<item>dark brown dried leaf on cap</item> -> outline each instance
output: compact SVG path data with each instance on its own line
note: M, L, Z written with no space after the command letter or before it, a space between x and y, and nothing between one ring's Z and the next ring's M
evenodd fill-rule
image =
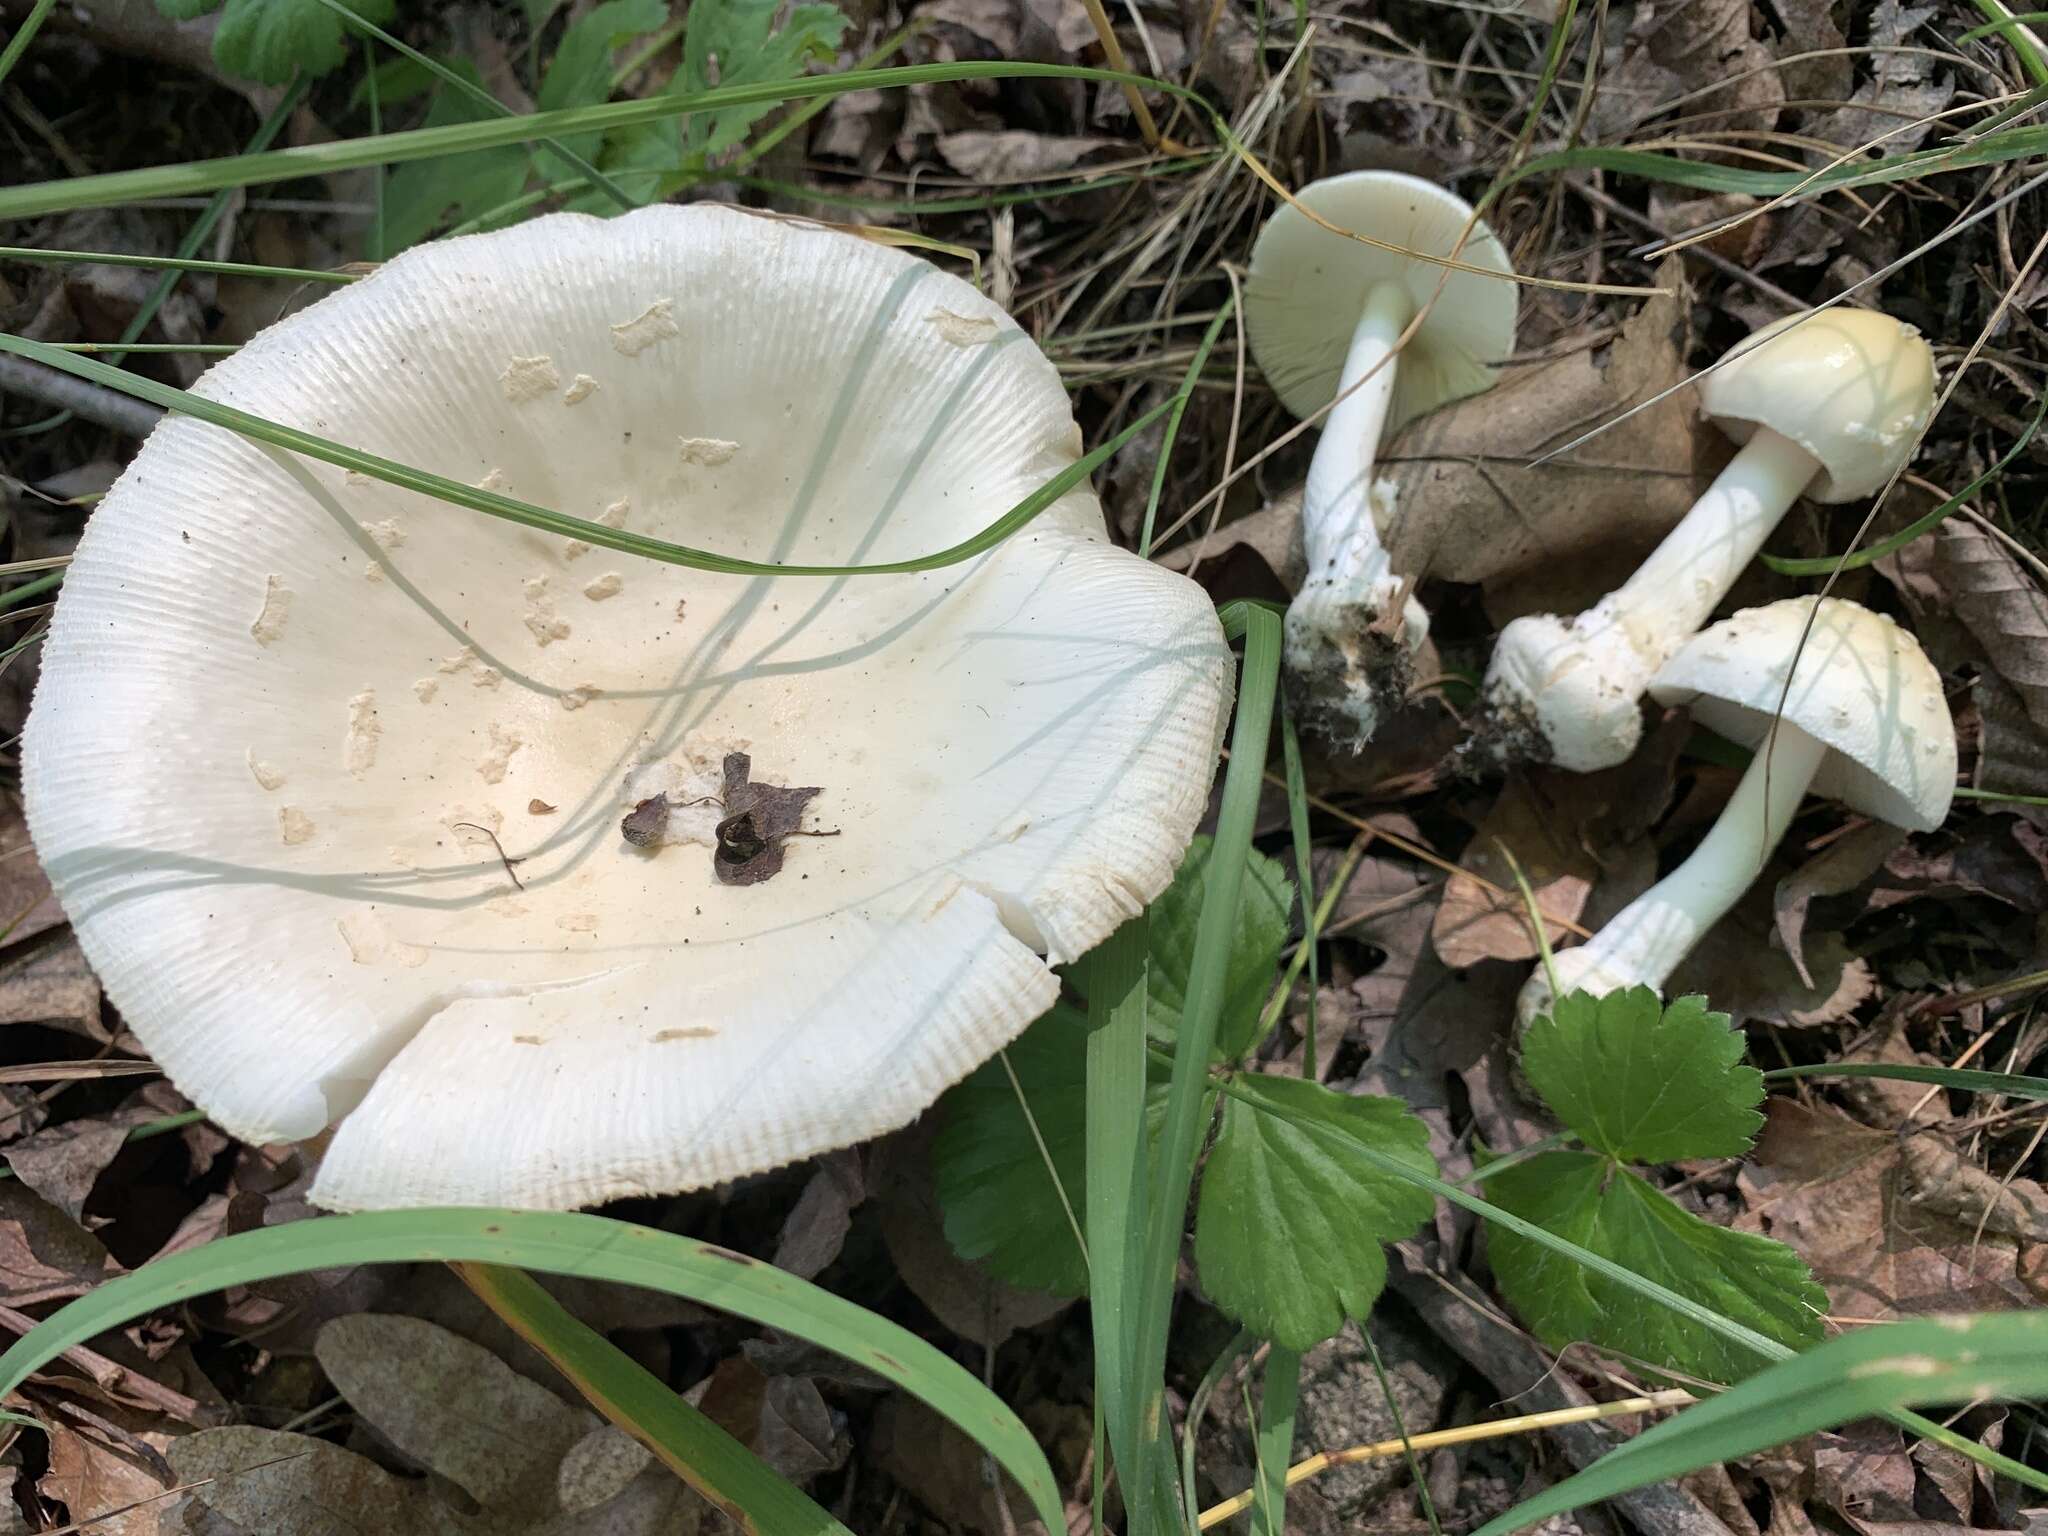
M750 782L750 755L736 752L725 756L723 804L728 814L718 825L713 867L720 884L749 885L769 879L781 870L783 862L782 840L800 831L804 809L810 800L822 791L820 787L786 787Z

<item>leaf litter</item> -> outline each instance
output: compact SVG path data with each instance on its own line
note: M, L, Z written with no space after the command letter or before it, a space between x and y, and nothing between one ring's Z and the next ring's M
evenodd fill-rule
M108 1529L285 1533L318 1507L401 1534L407 1531L695 1529L645 1452L545 1386L544 1365L434 1265L304 1276L199 1301L56 1373L39 1406L69 1394L43 1471L18 1473L21 1500L76 1515L164 1485L164 1474L226 1469L233 1477ZM1642 231L1541 181L1512 196L1497 217L1526 271L1659 283L1675 291L1647 304L1524 291L1522 349L1486 397L1425 418L1387 446L1395 561L1440 615L1441 719L1451 725L1492 630L1517 613L1573 610L1612 586L1689 502L1729 451L1682 390L1555 462L1527 461L1678 382L1741 327L1811 301L1876 267L1956 190L1930 179L1901 194L1780 209L1708 241L1700 254L1628 266ZM1342 772L1311 757L1310 789L1406 841L1368 843L1320 947L1316 1060L1306 1064L1308 972L1283 1002L1284 1029L1263 1043L1249 1023L1246 1071L1410 1103L1452 1174L1553 1128L1518 1088L1501 1023L1526 972L1531 939L1498 846L1533 875L1554 923L1598 924L1696 836L1732 778L1668 721L1636 779L1588 785L1536 773L1501 788L1424 770ZM753 168L764 180L883 200L858 214L981 248L1000 293L1052 348L1091 439L1179 385L1187 329L1228 292L1218 260L1242 260L1259 211L1247 179L1143 176L1127 187L957 215L909 211L1000 180L1059 187L1136 157L1137 131L1119 91L1072 80L929 85L835 98L785 149ZM1832 814L1803 818L1791 852L1672 980L1753 1025L1753 1055L1935 1063L1975 1047L2024 1071L2025 1010L1971 1003L1952 1016L1914 1010L2043 960L2036 914L2048 906L2044 841L2029 808L1961 808L1943 833L1901 841ZM1751 1234L1790 1241L1844 1320L1936 1306L1944 1294L1991 1306L2039 1304L2042 1195L2029 1120L1959 1120L1919 1084L1813 1085L1769 1100L1763 1139L1748 1160L1684 1157L1637 1168L1650 1195L1724 1240ZM1614 6L1590 101L1581 101L1582 41L1574 43L1534 148L1645 143L1729 167L1823 162L1842 148L1914 123L1888 146L1935 143L1948 131L1916 120L1996 81L1992 39L1946 48L1976 12L1888 1L1863 11L1804 0ZM949 1243L921 1132L747 1187L634 1208L649 1223L710 1234L879 1303L961 1348L1017 1401L1071 1488L1086 1485L1085 1315L1056 1298L1007 1286ZM218 1236L310 1215L312 1151L231 1148L206 1126L131 1146L128 1133L175 1107L127 1097L118 1081L0 1085L0 1305L38 1312L147 1260ZM570 1303L793 1475L852 1491L868 1529L897 1493L958 1528L1007 1529L995 1487L952 1427L882 1384L674 1302L568 1292ZM1480 125L1516 123L1539 64L1542 27L1495 27L1480 50L1450 11L1359 26L1339 17L1278 94L1253 146L1293 185L1322 170L1381 163L1443 178L1499 169L1504 151ZM1983 526L1961 518L1884 562L1851 593L1909 618L1952 683L1976 788L2048 795L2039 572ZM1830 1434L1736 1467L1711 1502L1730 1531L1901 1533L1909 1523L2018 1526L1969 1471L1887 1431ZM0 1019L20 1061L136 1057L51 903L13 806L0 805ZM899 57L1098 60L1085 9L1055 0L940 0L851 19L807 18L788 50L852 64L904 19L924 24ZM1298 482L1312 431L1168 542L1215 592L1280 597L1299 577ZM1263 53L1250 6L1116 17L1134 65L1204 81L1234 111L1256 101ZM1255 370L1240 397L1228 329L1197 390L1161 498L1162 526L1270 438ZM0 315L14 329L108 342L150 283L108 279L23 283L0 268ZM151 336L239 341L289 296L245 279L185 283ZM1355 1324L1318 1349L1304 1382L1302 1446L1375 1430L1341 1415L1379 1400L1359 1365ZM396 178L393 227L484 212L524 152ZM1918 468L1959 486L2002 451L1999 385L1968 378ZM563 90L525 71L510 10L479 9L413 39L455 43L507 101ZM1888 284L1945 343L2011 268L1997 241L1923 289ZM281 265L326 265L356 254L347 232L250 202L233 237ZM1511 1449L1431 1463L1428 1479L1449 1508L1497 1508L1544 1465ZM1608 197L1675 234L1758 206L1621 175L1599 182ZM753 824L726 839L737 874L802 830L803 791L730 780ZM42 488L102 489L116 469L103 441L59 434L27 445L20 473ZM765 57L752 18L685 60L679 47L636 60L628 95ZM595 9L563 11L530 64L573 55L578 77L607 90L611 72L649 32L569 38ZM491 1469L418 1360L467 1385L516 1448ZM1448 1387L1440 1360L1420 1398L1401 1397L1411 1431L1488 1412L1499 1392ZM1276 956L1300 935L1283 801L1276 793L1260 845L1275 856ZM188 217L140 210L120 227L49 243L170 250ZM68 552L77 511L16 505L17 559ZM1432 1240L1453 1283L1490 1273L1468 1219L1439 1212ZM1418 1317L1383 1302L1371 1325L1404 1393L1401 1359L1436 1348ZM1807 555L1846 547L1859 507L1789 518L1782 546ZM1103 477L1112 527L1140 524L1154 461ZM1289 1501L1304 1530L1367 1517L1337 1482ZM2028 480L1972 507L2037 550ZM675 144L725 167L750 123L728 119ZM1419 1518L1404 1472L1372 1471L1396 1505L1371 1518L1408 1529ZM293 1457L247 1472L284 1425L338 1395L328 1414L291 1433ZM1317 882L1358 829L1317 811ZM2008 325L1998 366L2037 383L2028 352L2039 334ZM720 191L830 218L849 215L795 192ZM246 1421L193 1433L163 1405L175 1398L199 1419L228 1407ZM33 651L2 680L15 719L33 681ZM155 1385L155 1407L121 1397L120 1377ZM17 78L32 99L51 83L32 63ZM386 97L386 113L420 109L424 95Z

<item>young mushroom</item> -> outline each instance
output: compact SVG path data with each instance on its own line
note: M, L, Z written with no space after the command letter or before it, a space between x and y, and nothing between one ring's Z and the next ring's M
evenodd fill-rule
M1693 637L1658 673L1649 690L1661 704L1690 706L1694 720L1756 752L1725 809L1701 843L1677 868L1605 924L1590 942L1558 954L1554 962L1561 986L1598 995L1640 984L1657 990L1710 927L1735 904L1767 864L1809 787L1870 817L1910 830L1933 831L1946 817L1955 785L1958 748L1940 677L1913 637L1886 618L1845 600L1795 598L1740 612ZM1524 1025L1550 1008L1554 994L1540 968L1520 993L1517 1018Z
M1294 206L1282 206L1265 225L1254 247L1245 297L1245 324L1258 366L1288 409L1304 419L1329 406L1304 489L1300 516L1308 573L1285 618L1289 696L1304 724L1339 749L1357 752L1407 693L1410 657L1428 636L1428 619L1406 579L1393 573L1376 518L1392 515L1392 487L1372 473L1381 441L1418 416L1492 387L1495 362L1512 352L1517 309L1514 282L1446 268L1324 229ZM1297 199L1328 223L1431 256L1452 257L1468 266L1511 275L1507 253L1464 200L1415 176L1369 170L1331 177L1302 189ZM1394 344L1426 305L1420 328L1397 354Z
M1891 479L1915 447L1931 408L1935 388L1931 349L1912 327L1878 312L1837 307L1817 315L1787 318L1760 329L1700 385L1701 410L1742 448L1682 520L1624 585L1572 620L1544 614L1519 617L1504 627L1482 687L1485 714L1469 748L1472 758L1498 767L1530 758L1582 773L1620 765L1641 739L1641 696L1658 669L1703 625L1798 496L1833 504L1870 496Z
M303 1140L332 1126L312 1198L333 1209L454 1204L560 1208L713 1184L902 1126L1055 1001L1055 964L1096 944L1167 886L1206 807L1232 663L1213 607L1196 585L1114 546L1085 482L988 554L942 569L886 576L756 578L681 567L535 532L175 416L158 428L89 521L54 619L23 751L33 840L109 996L172 1080L225 1129L254 1142ZM765 563L841 565L904 561L962 541L1074 462L1082 444L1057 372L1007 315L965 283L905 252L821 227L708 205L650 208L607 221L570 214L420 247L265 332L205 376L200 393L369 452L619 528Z

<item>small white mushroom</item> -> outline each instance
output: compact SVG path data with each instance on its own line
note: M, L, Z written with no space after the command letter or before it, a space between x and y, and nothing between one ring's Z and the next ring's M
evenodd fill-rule
M1529 756L1575 771L1593 771L1626 762L1641 737L1640 699L1656 671L1702 626L1799 495L1828 504L1860 499L1880 489L1907 459L1927 419L1935 392L1931 349L1912 327L1877 312L1838 307L1815 316L1790 317L1760 329L1700 385L1701 410L1743 447L1692 509L1624 585L1570 621L1551 615L1529 615L1508 623L1496 646L1483 687L1488 718L1477 737L1477 754L1499 764Z
M1705 838L1684 862L1604 925L1592 940L1555 957L1559 981L1567 989L1602 994L1635 985L1657 988L1763 871L1809 787L1876 819L1911 830L1932 831L1946 818L1955 786L1958 748L1940 677L1912 637L1880 615L1841 599L1797 598L1742 612L1699 635L1664 666L1649 688L1659 703L1689 705L1695 721L1756 752L1730 801ZM1517 1015L1523 1024L1549 1009L1553 993L1541 969L1522 990ZM1786 669L1796 653L1798 666L1786 694Z
M1206 805L1232 667L1213 606L1195 585L1115 547L1085 484L993 551L942 571L840 579L744 579L611 555L624 595L589 603L564 581L543 590L575 624L541 649L526 626L537 570L562 570L535 531L407 497L404 582L364 588L358 540L268 448L178 415L159 426L86 526L51 626L21 760L35 845L110 998L168 1075L224 1129L259 1143L328 1136L312 1198L335 1209L452 1204L558 1207L709 1185L901 1127L1055 1001L1054 966L1094 946L1168 884ZM483 473L537 504L580 511L740 558L837 564L894 561L957 544L1068 465L1073 413L1054 367L1004 316L989 347L955 347L925 317L991 312L967 285L909 254L845 234L706 205L652 207L609 220L567 214L411 250L254 338L198 386L208 397L463 481ZM735 886L715 871L722 805L678 808L674 823L707 839L636 846L621 834L643 768L725 798L727 753L749 754L753 797L799 817L773 879ZM499 377L507 358L545 356L586 367L599 393L585 407L507 406ZM285 641L263 647L245 631L270 572L299 590ZM268 798L246 762L250 721L294 749L290 789ZM678 464L681 431L743 448L713 471ZM356 778L342 741L352 717L376 751ZM290 843L277 804L287 797L318 835ZM192 601L199 579L247 608Z
M1356 241L1318 225L1293 206L1283 206L1266 224L1254 247L1244 306L1248 337L1261 369L1289 410L1304 418L1339 400L1325 417L1301 503L1307 575L1286 616L1286 655L1291 699L1307 726L1348 752L1360 749L1406 692L1410 656L1428 637L1428 615L1392 570L1376 518L1389 501L1372 474L1381 440L1418 416L1492 387L1495 363L1513 350L1517 296L1512 282L1441 267ZM1373 171L1333 176L1302 189L1297 199L1331 224L1430 255L1450 256L1474 211L1454 194L1413 176ZM1468 266L1511 273L1505 250L1483 222L1473 224L1456 259ZM1397 354L1394 343L1434 297L1419 330Z

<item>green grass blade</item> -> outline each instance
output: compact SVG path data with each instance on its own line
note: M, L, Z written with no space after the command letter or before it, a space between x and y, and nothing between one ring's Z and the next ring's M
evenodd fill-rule
M1278 689L1281 648L1281 621L1269 608L1233 603L1222 612L1227 632L1241 631L1245 642L1229 768L1225 778L1181 1022L1147 1221L1144 1261L1137 1282L1134 1378L1141 1392L1140 1435L1149 1439L1163 1436L1166 1349L1194 1166L1202 1139L1204 1107L1209 1104L1209 1064L1226 983L1231 934L1237 920ZM1173 1486L1170 1457L1164 1469L1167 1487Z
M1256 1439L1257 1492L1252 1514L1253 1536L1285 1536L1286 1476L1292 1456L1300 1378L1301 1355L1274 1343L1270 1348L1264 1369Z
M271 278L341 285L357 281L366 274L280 267L179 257L0 246L0 259L33 264L90 264L262 278Z
M493 115L504 118L517 116L512 109L488 92L364 18L336 0L318 0L342 20L343 25L383 44L425 69L440 82ZM583 180L605 194L622 210L630 210L638 204L620 187L594 165L550 136L537 141L542 147L578 173ZM368 78L375 80L374 66L368 72Z
M55 5L55 0L36 0L36 4L9 40L4 50L0 52L0 82L4 82L39 31Z
M2017 56L2025 73L2038 85L2048 85L2048 60L2044 60L2034 38L2024 30L2026 24L2048 21L2048 13L2038 11L2015 15L1999 0L1975 0L1976 8L1991 21L1968 31L1956 40L1956 46L1987 35L1999 34Z
M1304 1026L1303 1076L1318 1081L1317 1007L1320 984L1318 953L1322 915L1318 909L1314 889L1306 781L1295 719L1283 699L1281 715L1283 760L1298 891L1304 930L1301 943L1309 977ZM1348 871L1338 879L1340 885L1350 877Z
M1771 571L1794 576L1829 576L1838 572L1863 568L1899 550L1940 525L1952 513L2003 472L2029 444L2048 417L2048 394L2044 394L2032 419L2008 449L1990 468L1917 520L1871 546L1839 556L1795 558L1761 554L1759 558Z
M1136 1408L1140 1398L1133 1379L1133 1296L1142 1275L1144 1218L1149 1186L1145 1126L1148 917L1142 914L1123 925L1085 958L1089 1020L1085 1114L1086 1226L1096 1389L1115 1464L1124 1473L1132 1531L1147 1529L1153 1490L1152 1480L1139 1474L1143 1461Z
M67 1349L156 1310L223 1288L316 1270L370 1263L437 1261L501 1265L632 1285L676 1295L807 1340L853 1361L912 1393L975 1439L1018 1481L1049 1528L1062 1529L1060 1495L1045 1457L1017 1415L963 1368L927 1342L888 1321L772 1266L708 1243L585 1213L450 1208L382 1212L320 1218L231 1236L147 1264L64 1306L0 1355L0 1397L19 1389L32 1373Z
M1850 1077L1886 1079L1922 1083L1976 1093L2001 1095L2036 1101L2048 1101L2048 1078L1985 1071L1890 1063L1823 1063L1768 1070L1762 1074L1766 1081L1813 1077Z
M25 357L262 442L528 527L655 560L721 573L746 576L838 576L918 573L960 563L997 546L1086 478L1142 429L1169 409L1171 401L1161 402L1112 439L1060 473L980 532L942 551L909 560L852 566L817 566L747 561L611 528L388 460L96 361L17 336L0 334L0 351Z
M1144 558L1151 557L1157 511L1173 449L1185 411L1215 343L1235 309L1236 297L1234 293L1219 308L1198 346L1172 402L1172 408L1165 427L1145 510L1137 552Z
M64 571L60 569L39 577L0 594L0 611L17 606L60 586L64 578Z
M1801 187L1803 196L1915 180L1927 176L2048 155L2048 127L2009 129L1945 147L1892 156L1874 161L1854 160L1821 173L1755 171L1641 150L1585 146L1533 157L1499 183L1500 190L1527 177L1593 169L1711 192L1737 192L1769 198Z
M1803 1437L1850 1421L1907 1407L2048 1395L2048 1313L2036 1311L1897 1323L1846 1334L1774 1367L1650 1429L1589 1467L1482 1526L1474 1536L1507 1536L1564 1511Z
M966 61L893 67L806 78L715 87L701 92L652 97L392 133L208 160L0 188L0 221L89 207L117 206L145 199L191 195L494 148L624 128L743 105L772 104L857 91L986 79L1037 78L1132 83L1185 96L1210 114L1200 97L1168 82L1092 67L1005 61Z
M607 1420L633 1436L686 1483L737 1521L741 1529L774 1533L778 1536L852 1536L851 1532L798 1489L773 1472L732 1435L567 1310L524 1271L495 1265L460 1263L453 1267L473 1291L518 1335L539 1350Z

